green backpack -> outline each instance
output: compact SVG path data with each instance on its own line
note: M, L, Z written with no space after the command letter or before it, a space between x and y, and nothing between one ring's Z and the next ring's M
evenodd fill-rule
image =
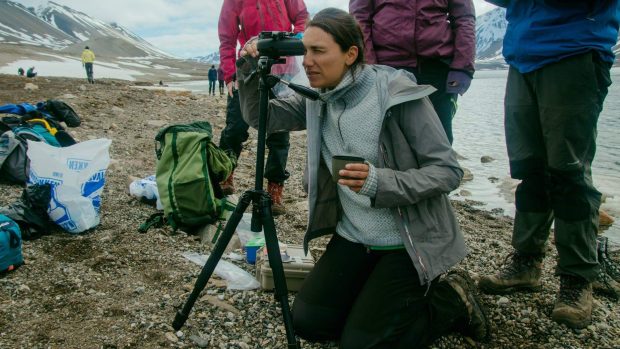
M164 208L164 215L169 225L175 229L199 226L213 223L219 218L226 203L219 184L231 174L236 165L236 159L217 147L212 141L212 127L207 121L202 121L189 124L173 125L161 129L156 136L156 153L157 157L156 180L159 195Z

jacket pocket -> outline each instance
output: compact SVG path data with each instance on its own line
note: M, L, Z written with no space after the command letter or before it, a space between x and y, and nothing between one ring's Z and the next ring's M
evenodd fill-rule
M412 229L412 233L416 240L426 241L445 238L448 234L447 228L445 230L446 225L443 219L446 219L443 208L440 201L434 198L431 198L418 203L414 207L414 212L417 213L417 217L410 217L410 221L413 222L418 221L419 223L417 229Z

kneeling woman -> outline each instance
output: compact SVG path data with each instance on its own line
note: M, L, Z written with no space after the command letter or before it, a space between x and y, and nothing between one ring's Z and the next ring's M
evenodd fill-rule
M298 335L309 340L340 340L340 348L413 348L426 346L441 335L458 328L476 339L484 339L489 332L486 317L475 294L472 282L466 272L452 272L440 279L440 275L446 272L466 256L466 247L447 194L458 186L463 173L439 121L427 96L435 90L429 86L418 86L410 73L383 66L363 64L363 38L359 26L347 12L330 8L317 13L307 24L303 39L306 50L303 64L311 86L321 93L320 101L309 101L297 96L269 101L268 131L307 130L307 180L309 203L309 222L304 241L305 249L311 240L323 235L333 234L328 246L296 297L292 310L295 329ZM242 110L247 122L256 127L258 122L258 78L247 80L250 63L238 70ZM332 180L332 158L335 154L363 157L366 163L349 164L338 173L346 179ZM241 51L242 56L257 57L256 40L250 40Z

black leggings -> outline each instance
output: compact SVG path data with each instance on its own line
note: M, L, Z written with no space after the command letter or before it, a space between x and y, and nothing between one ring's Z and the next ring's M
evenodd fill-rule
M417 273L406 250L370 251L363 245L350 242L335 234L325 252L306 279L293 304L293 320L296 333L302 338L313 341L340 340L340 348L364 349L375 348L415 348L424 347L440 336L450 331L454 324L465 317L465 311L456 294L451 288L434 280L429 288L420 285Z

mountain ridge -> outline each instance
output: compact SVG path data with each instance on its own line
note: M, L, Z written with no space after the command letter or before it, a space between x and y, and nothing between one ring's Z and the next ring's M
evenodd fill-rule
M35 9L9 0L0 0L0 43L23 45L30 45L49 48L56 51L62 51L74 54L81 52L84 46L94 41L103 46L98 47L97 54L102 56L119 57L127 56L140 57L177 58L172 55L161 50L134 33L116 23L107 23L66 6L51 1ZM118 49L119 43L122 50Z

